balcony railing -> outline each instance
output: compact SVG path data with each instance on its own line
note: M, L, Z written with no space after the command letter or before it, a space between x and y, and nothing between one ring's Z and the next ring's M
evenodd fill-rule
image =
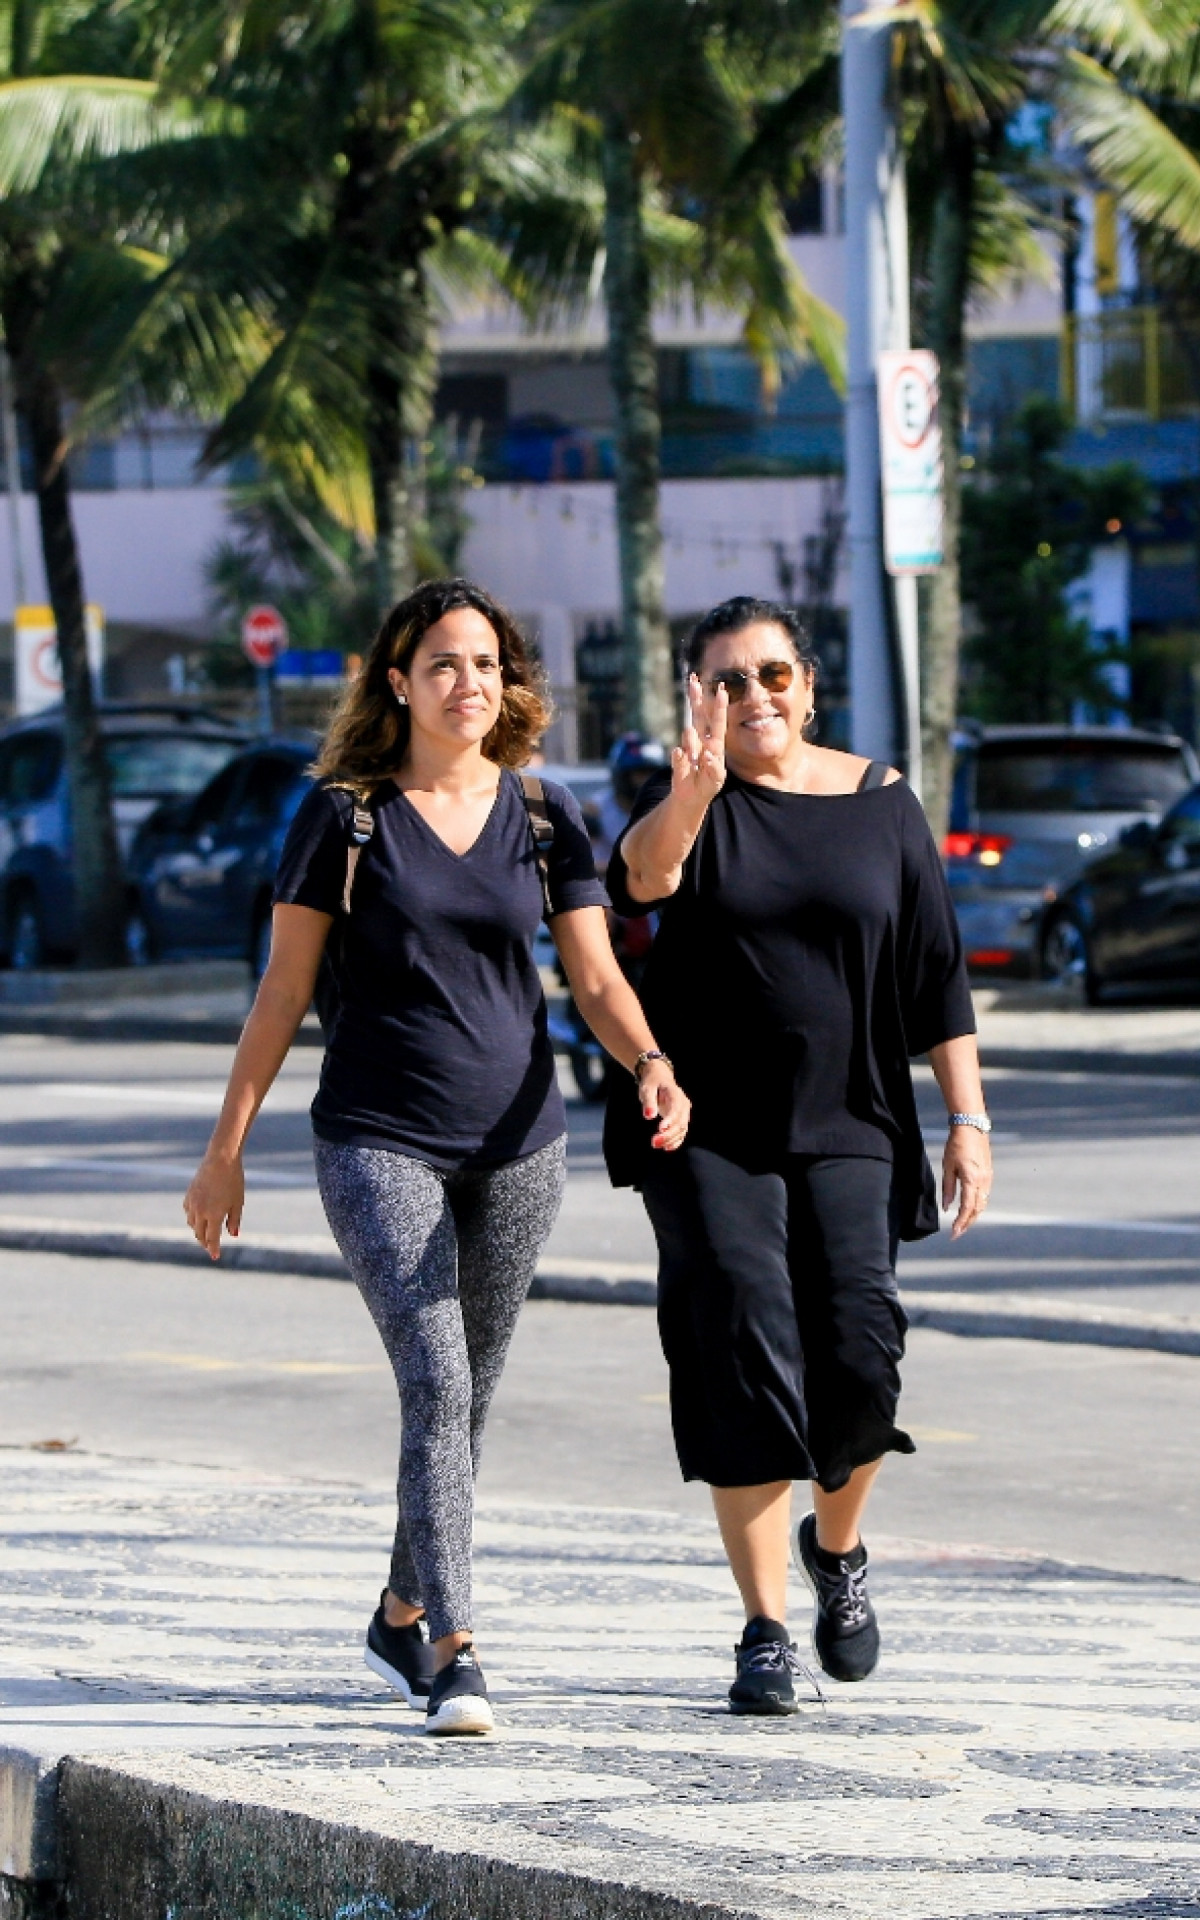
M1079 423L1130 420L1153 421L1191 416L1200 411L1200 313L1179 315L1151 305L1106 311L1092 316L1068 316L1062 336L1061 392L1065 404Z

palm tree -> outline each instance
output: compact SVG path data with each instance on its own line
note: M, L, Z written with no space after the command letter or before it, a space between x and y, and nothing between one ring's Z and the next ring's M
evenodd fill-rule
M124 237L103 222L84 182L90 166L191 130L187 112L159 104L153 80L129 78L128 67L137 63L130 18L115 6L80 7L69 0L9 0L0 9L0 283L0 320L11 365L16 408L29 437L44 565L62 665L65 749L72 817L73 864L82 965L108 966L124 964L124 886L111 806L110 783L87 658L84 588L72 513L67 461L70 405L80 391L73 360L72 325L83 317L69 290L82 258L121 249Z
M616 497L626 669L626 724L664 738L675 728L674 673L665 607L659 502L661 418L652 316L656 299L683 295L744 311L746 336L770 380L780 353L815 349L836 380L841 378L840 334L836 319L811 295L788 256L778 195L765 171L745 165L759 131L755 114L789 58L810 66L820 48L813 9L773 0L546 0L534 17L532 65L516 98L523 111L566 120L575 129L577 161L603 186L603 289L616 420Z
M948 818L962 618L959 554L961 527L961 453L966 383L966 318L972 295L1009 269L1027 266L1039 211L1019 194L1019 168L1006 131L1023 103L1041 100L1053 107L1064 130L1124 192L1156 175L1158 191L1141 202L1160 217L1180 219L1179 205L1169 214L1167 182L1179 187L1178 154L1165 159L1166 128L1156 119L1147 90L1172 60L1172 44L1192 46L1193 22L1183 42L1175 40L1185 14L1195 14L1189 0L1169 0L1162 7L1112 6L1108 0L905 0L886 14L897 27L901 85L907 106L917 324L922 338L940 357L945 475L945 562L926 593L922 656L922 745L925 806L939 835ZM1200 230L1200 182L1192 181L1193 228Z
M239 131L211 144L199 193L194 155L180 148L158 175L159 198L177 241L130 295L108 366L110 405L129 405L133 395L202 395L219 419L204 452L211 466L249 449L299 495L313 488L342 523L375 540L379 604L388 606L412 583L421 510L421 449L429 437L440 290L504 268L488 230L501 175L513 172L512 157L495 150L489 104L510 81L502 54L516 16L516 0L324 0L294 9L269 0L237 0L219 13L205 0L180 0L165 70L170 87L219 100ZM526 170L523 188L532 209L543 187Z

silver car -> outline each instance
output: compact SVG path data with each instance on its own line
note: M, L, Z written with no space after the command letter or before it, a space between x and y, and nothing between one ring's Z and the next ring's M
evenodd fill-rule
M1092 858L1115 846L1121 831L1139 821L1155 822L1200 776L1200 768L1190 744L1175 736L1129 728L1032 726L996 726L959 734L950 828L945 845L947 872L970 967L991 973L1033 975L1041 969L1041 932L1046 909Z

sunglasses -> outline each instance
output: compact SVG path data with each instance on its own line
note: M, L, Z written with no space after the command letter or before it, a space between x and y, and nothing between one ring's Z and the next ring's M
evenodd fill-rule
M715 673L708 683L709 691L714 693L724 685L730 704L736 704L744 698L752 680L757 680L767 693L780 693L791 686L795 676L795 663L788 660L766 661L758 669L746 670L731 669Z

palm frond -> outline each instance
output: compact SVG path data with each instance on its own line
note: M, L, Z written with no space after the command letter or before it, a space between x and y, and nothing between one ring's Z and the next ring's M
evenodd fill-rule
M1013 64L1013 48L1004 35L970 31L976 23L968 16L964 24L953 7L936 0L902 0L897 6L874 6L853 17L847 31L877 30L887 26L904 30L909 55L924 72L927 83L953 119L982 133L1003 122L1020 104L1024 86Z
M366 449L364 371L371 362L372 315L361 305L352 304L335 258L327 260L298 313L209 438L204 451L204 465L215 468L247 449L259 453L287 482L312 489L338 523L369 537L373 532L370 479Z
M981 167L975 175L970 245L970 289L973 302L989 301L1010 294L1026 282L1052 283L1055 270L1050 253L1039 237L1046 232L1046 216L1008 181L991 169Z
M1173 48L1196 32L1195 12L1189 5L1190 21L1185 21L1178 0L1119 0L1056 0L1044 22L1043 37L1076 43L1101 53L1117 66L1127 61L1160 62L1170 59Z
M1094 169L1120 193L1126 209L1137 222L1160 227L1188 249L1200 250L1200 158L1142 99L1093 58L1074 48L1067 52L1059 98L1066 123Z
M0 197L33 191L52 161L79 163L115 157L166 142L194 137L206 125L206 118L184 102L164 102L154 83L101 76L70 76L53 79L11 80L0 84Z
M755 132L736 163L731 184L770 180L781 193L789 190L801 165L817 156L839 114L840 59L832 51L820 59L794 88L764 109Z

